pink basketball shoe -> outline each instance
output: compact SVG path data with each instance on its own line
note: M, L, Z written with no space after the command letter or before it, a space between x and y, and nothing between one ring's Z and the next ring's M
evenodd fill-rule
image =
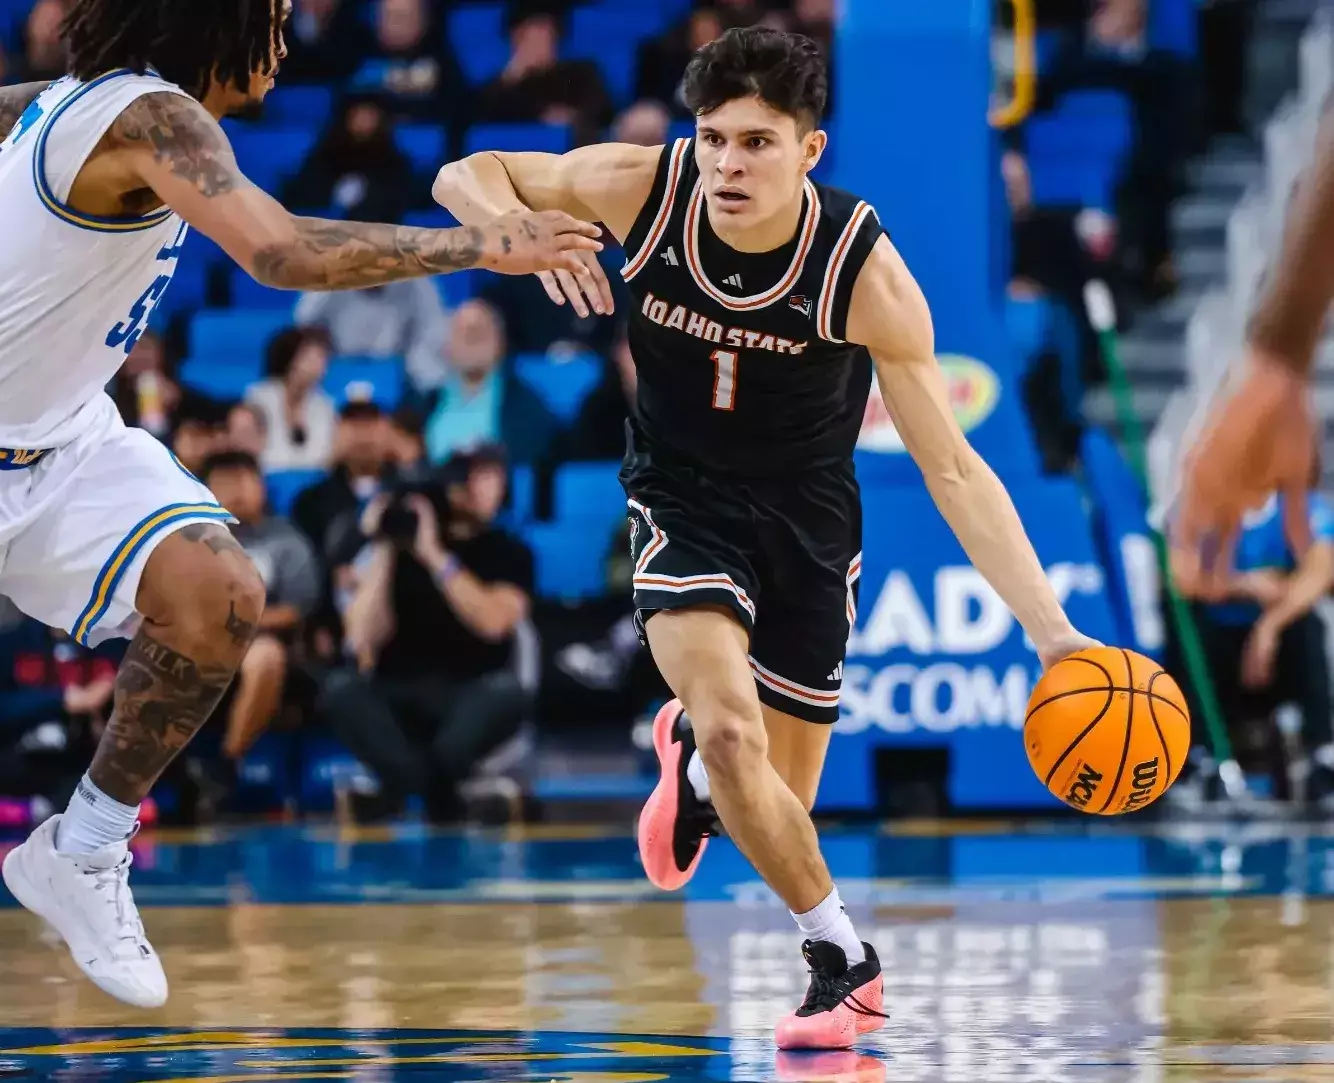
M687 764L696 747L692 729L679 700L673 699L658 712L653 725L653 740L661 771L660 780L642 809L638 823L638 846L644 868L650 881L662 890L677 890L691 879L705 849L709 836L717 834L716 815L711 805L698 799L686 774Z
M834 943L805 941L802 951L810 967L811 980L805 999L800 1007L780 1021L776 1029L776 1043L780 1049L849 1049L860 1034L875 1030L884 1025L882 977L878 958L869 944L864 944L866 960L849 967L844 951Z

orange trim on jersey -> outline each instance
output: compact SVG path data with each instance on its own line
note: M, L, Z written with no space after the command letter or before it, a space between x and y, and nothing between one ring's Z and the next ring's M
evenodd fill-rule
M664 575L644 575L636 574L633 578L633 585L635 589L666 591L670 593L683 593L696 590L721 589L733 593L753 621L755 617L755 606L746 593L730 576L723 573L677 577Z
M841 696L841 691L825 691L804 686L783 678L759 664L752 658L747 658L756 680L773 690L799 702L818 707L837 707Z
M832 326L833 309L838 280L852 243L868 216L874 214L873 208L864 201L860 201L832 253L824 278L818 307L817 334L824 339L835 342L845 341L834 336Z
M690 140L683 138L676 140L672 151L665 191L655 218L643 245L633 257L628 259L621 271L623 279L628 281L641 271L653 254L665 231L673 210L676 192L683 170L684 156Z
M686 214L683 243L689 270L697 285L711 298L724 307L734 311L747 311L768 306L791 291L800 277L815 237L821 213L821 202L816 188L808 179L805 183L805 217L799 229L800 240L792 261L782 280L776 285L763 293L741 298L734 298L717 289L706 277L699 254L698 230L703 210L703 189L701 180L696 182Z
M650 540L636 562L634 570L635 575L643 573L646 569L648 564L668 543L667 535L656 526L648 509L637 501L632 499L627 501L629 507L639 513L649 527L650 533Z

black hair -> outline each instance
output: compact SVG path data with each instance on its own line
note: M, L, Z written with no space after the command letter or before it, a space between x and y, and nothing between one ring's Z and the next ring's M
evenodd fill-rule
M561 6L553 0L512 0L506 14L506 34L511 34L524 22L533 17L549 17L554 21L558 35L564 31Z
M697 117L709 114L731 100L755 96L774 109L795 118L803 131L816 127L823 116L828 98L827 64L821 47L808 36L757 26L731 29L698 50L690 61L684 77L684 97L686 105Z
M241 450L225 450L209 455L203 463L199 473L200 480L205 481L215 471L225 469L243 469L262 477L262 472L258 461L251 453Z
M309 327L289 327L275 334L268 344L266 351L265 373L268 377L281 380L286 378L299 351L307 343L316 342L332 353L332 340L328 331L318 325Z
M173 0L74 0L62 28L70 53L71 72L86 81L113 69L130 68L141 75L150 67L197 99L203 99L215 80L247 92L253 71L269 73L278 37L281 0Z

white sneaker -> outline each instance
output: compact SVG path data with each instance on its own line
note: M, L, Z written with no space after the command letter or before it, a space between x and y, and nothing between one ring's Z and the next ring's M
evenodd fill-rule
M57 853L55 841L61 815L45 820L28 839L4 858L2 871L5 884L24 907L49 922L62 936L76 964L99 988L123 1002L142 1008L156 1008L166 1003L168 986L159 958L148 941L128 884L128 873L133 859L124 840L87 855Z

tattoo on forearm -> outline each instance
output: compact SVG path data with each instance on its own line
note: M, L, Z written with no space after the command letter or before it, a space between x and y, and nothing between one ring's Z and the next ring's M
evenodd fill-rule
M141 803L160 774L193 737L210 715L233 678L233 665L200 665L153 637L146 628L133 639L116 680L115 707L89 772L93 783L114 799L128 805Z
M342 289L367 287L407 278L447 273L476 266L482 256L483 234L478 226L444 230L303 218L297 219L297 241L258 252L254 269L257 278L272 285L292 289ZM510 237L504 235L499 242L508 253Z

